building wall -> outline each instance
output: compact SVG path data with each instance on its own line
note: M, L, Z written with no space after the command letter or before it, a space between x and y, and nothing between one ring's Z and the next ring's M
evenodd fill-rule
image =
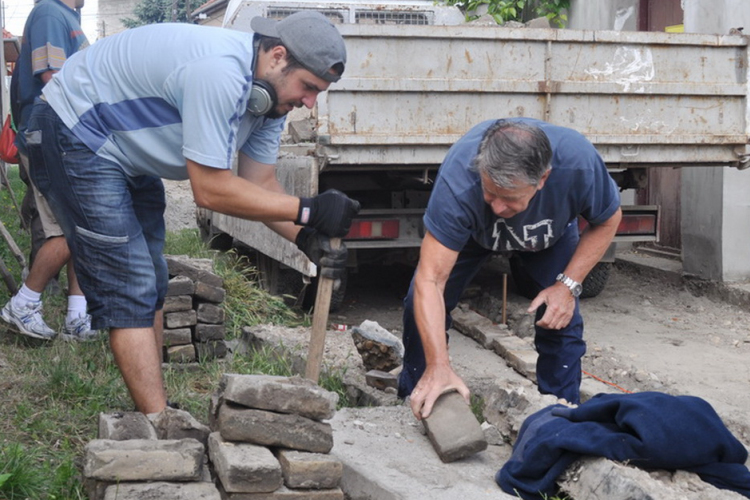
M704 168L683 169L683 267L686 273L709 279L728 281L744 281L750 279L750 258L748 252L750 245L750 205L747 194L750 190L750 170L742 171L732 168ZM745 33L750 32L750 3L746 0L684 0L685 20L685 31L694 33L727 34L731 28L745 27ZM743 78L747 84L747 74L738 73L738 78Z
M597 30L636 31L638 27L638 0L571 0L568 28L574 29Z
M141 0L98 0L98 7L97 38L113 35L125 29L121 21L124 18L134 18L133 10Z

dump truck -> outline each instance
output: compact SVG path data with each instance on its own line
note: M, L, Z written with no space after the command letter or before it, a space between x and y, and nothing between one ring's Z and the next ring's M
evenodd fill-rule
M425 1L370 3L360 0L346 2L232 0L223 23L229 29L250 31L250 21L256 14L277 19L306 8L320 11L335 23L346 41L348 60L343 78L319 95L316 107L305 115L290 114L277 167L279 178L290 194L307 197L334 187L361 202L362 209L345 239L349 252L349 270L369 262L416 262L424 230L422 218L435 176L448 148L479 121L504 117L532 117L574 129L585 135L598 150L623 193L623 219L612 247L584 283L584 296L594 296L604 288L617 243L658 240L659 207L633 205L633 190L646 186L648 169L699 166L748 167L748 43L744 36L648 32L598 31L497 26L468 23L458 9ZM298 278L316 276L315 266L292 244L259 223L201 210L197 219L206 236L227 235L259 253L259 265L270 289L278 288L285 271ZM341 290L333 303L344 298Z

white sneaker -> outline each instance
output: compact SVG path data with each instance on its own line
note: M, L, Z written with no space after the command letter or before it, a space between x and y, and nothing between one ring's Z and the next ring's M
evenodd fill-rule
M100 332L97 330L91 330L91 316L87 314L84 314L79 316L71 321L66 321L64 332L61 337L67 341L91 341L97 339Z
M0 318L17 328L20 333L35 338L49 340L53 339L58 334L48 326L43 319L41 313L42 305L42 301L32 302L28 303L24 308L14 308L12 300L9 300L0 313Z

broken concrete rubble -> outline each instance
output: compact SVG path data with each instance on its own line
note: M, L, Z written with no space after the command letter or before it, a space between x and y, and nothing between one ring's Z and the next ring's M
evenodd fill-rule
M401 340L374 321L365 320L358 326L351 329L352 338L367 370L376 370L388 372L401 366L403 357L404 348Z

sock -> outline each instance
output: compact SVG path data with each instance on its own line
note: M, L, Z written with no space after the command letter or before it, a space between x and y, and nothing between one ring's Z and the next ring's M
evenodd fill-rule
M26 307L30 303L35 302L39 302L41 299L41 292L36 292L27 287L25 282L17 293L12 299L13 307L19 309Z
M68 307L67 312L66 321L70 322L71 321L87 314L87 302L85 296L81 295L68 295Z

